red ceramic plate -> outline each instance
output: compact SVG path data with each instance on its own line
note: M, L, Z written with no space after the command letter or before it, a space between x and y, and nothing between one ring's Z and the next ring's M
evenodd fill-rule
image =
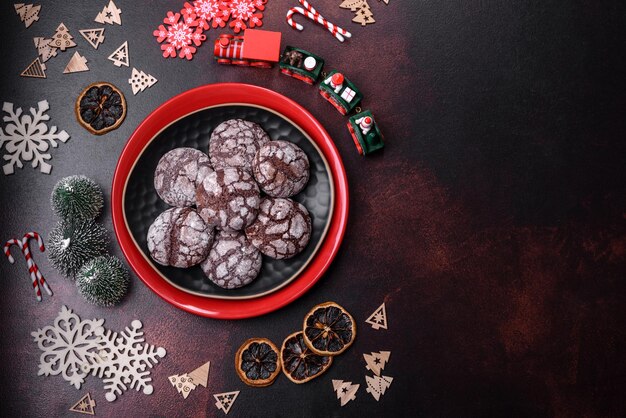
M348 192L346 174L339 154L327 132L313 116L295 102L275 92L256 86L232 83L206 85L186 92L169 100L154 111L139 125L123 149L114 174L111 200L114 229L120 246L130 265L144 283L166 301L188 312L203 316L224 319L238 319L262 315L280 308L300 297L320 279L337 253L345 231L348 212ZM146 258L134 240L125 218L124 209L124 197L130 174L150 141L166 128L182 118L208 108L231 105L260 107L279 114L302 130L314 141L326 160L332 177L334 201L327 232L316 253L296 278L277 290L255 298L243 299L224 299L202 296L187 292L165 280Z

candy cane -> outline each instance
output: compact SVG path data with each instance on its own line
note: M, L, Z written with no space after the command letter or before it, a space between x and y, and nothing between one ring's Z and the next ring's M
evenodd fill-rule
M286 17L288 24L298 31L302 31L304 27L293 20L293 14L298 13L322 25L328 30L341 42L345 40L344 36L350 38L352 34L340 27L336 26L327 20L314 8L305 0L298 0L307 9L305 10L300 7L294 7L289 10Z
M4 248L4 252L8 260L13 265L15 261L10 252L10 247L13 245L17 245L21 250L21 242L14 238L12 238L5 243Z
M13 264L15 260L10 253L10 247L13 245L17 245L20 249L21 247L23 254L24 252L23 242L22 242L14 238L9 240L5 243L4 250L5 254L8 258L9 262ZM41 292L37 280L37 276L31 268L29 263L29 272L36 295L38 301L42 300Z
M22 242L22 249L28 265L29 271L34 270L35 274L39 280L40 285L45 289L48 295L52 296L53 294L43 276L39 270L30 253L29 244L29 239L36 239L38 243L40 251L43 252L45 251L45 247L42 239L37 232L29 232L24 235Z

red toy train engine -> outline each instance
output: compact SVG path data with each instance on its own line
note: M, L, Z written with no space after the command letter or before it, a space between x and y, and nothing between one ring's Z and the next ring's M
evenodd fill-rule
M278 32L274 32L246 29L243 36L236 36L229 34L222 34L216 40L214 46L214 57L219 64L228 64L244 66L250 66L262 68L271 68L273 64L279 60L281 34Z

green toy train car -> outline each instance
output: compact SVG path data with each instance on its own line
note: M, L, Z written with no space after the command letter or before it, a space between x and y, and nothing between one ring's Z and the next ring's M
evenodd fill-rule
M324 60L318 56L302 49L290 46L286 46L279 64L281 73L300 80L312 86L319 78L324 65Z
M333 69L328 75L320 84L319 89L321 95L328 101L343 115L347 114L357 107L362 98L362 95L354 84L353 84L339 72Z
M361 155L369 154L384 147L383 137L370 111L366 110L350 118L347 125L357 149Z

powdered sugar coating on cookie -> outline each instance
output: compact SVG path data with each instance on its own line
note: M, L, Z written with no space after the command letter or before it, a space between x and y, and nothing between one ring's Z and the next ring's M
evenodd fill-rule
M183 147L174 149L163 155L160 160L155 171L154 180L154 186L161 199L171 206L180 207L185 207L195 205L195 192L199 181L212 171L209 159L207 155L196 149Z
M217 235L209 254L206 260L201 263L201 267L208 279L220 287L227 289L232 289L244 286L250 283L258 276L262 263L262 256L258 249L250 243L242 232L225 232L221 231Z
M253 174L261 189L270 196L275 197L289 197L295 195L304 189L309 179L309 162L308 158L302 149L291 142L278 140L279 141L271 141L262 146L256 154L252 164L253 170Z
M304 206L290 199L284 198L273 198L269 197L263 199L259 207L259 213L255 222L245 229L245 233L250 242L265 255L277 259L285 259L293 257L304 249L310 240L312 225L310 215Z
M193 208L172 208L163 212L157 217L148 230L147 241L149 253L152 259L161 265L185 268L199 264L206 258L210 250L214 237L213 228L208 226Z
M214 168L235 167L251 172L252 168L252 161L256 153L261 146L270 141L270 139L266 132L257 124L252 122L240 119L232 119L224 122L217 126L212 132L209 144L209 154L210 160Z
M196 201L198 208L198 212L208 225L214 225L217 229L231 232L241 230L252 223L256 217L260 202L260 190L250 173L237 168L229 167L227 168L219 168L205 177L198 187L196 193Z

